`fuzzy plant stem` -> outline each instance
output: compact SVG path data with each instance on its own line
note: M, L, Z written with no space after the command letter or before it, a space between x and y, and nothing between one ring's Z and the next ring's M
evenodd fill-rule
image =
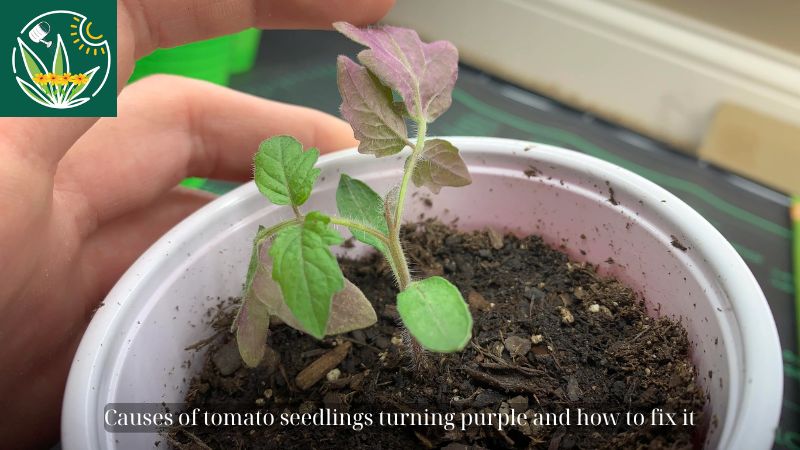
M415 145L408 161L399 190L396 207L393 220L390 224L389 249L395 270L400 290L405 290L411 282L410 273L400 237L401 226L405 200L410 180L411 180L419 158L423 151L424 147L428 123L424 120L417 120L418 126L418 131ZM425 359L424 350L417 340L408 333L409 338L405 341L408 345L414 369L418 372L425 366Z
M334 216L330 216L331 223L337 225L345 226L351 229L355 229L367 233L381 241L385 245L389 246L389 241L386 236L379 231L367 225L347 219L339 217Z
M391 256L395 263L399 287L401 291L405 289L411 281L410 274L400 238L400 234L405 201L409 183L412 178L417 162L423 150L427 131L427 124L424 120L420 120L416 142L404 173L399 190L396 206L392 223L389 224L390 228L390 236L389 236Z
M410 180L411 180L419 158L424 148L427 129L427 123L423 120L419 121L418 132L415 145L409 159L407 167L404 173L399 192L394 217L394 226L391 228L396 231L399 242L399 232L402 221L402 215L404 208L406 194Z

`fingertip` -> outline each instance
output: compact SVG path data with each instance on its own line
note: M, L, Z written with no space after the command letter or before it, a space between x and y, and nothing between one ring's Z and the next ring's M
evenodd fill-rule
M313 122L315 124L313 134L310 138L309 146L316 146L322 154L350 148L358 146L358 142L354 137L353 130L347 122L334 116L318 111L312 111L317 116Z
M367 0L356 2L361 4L361 16L353 18L354 19L349 22L355 25L362 26L370 25L379 21L389 12L394 5L395 0Z
M294 0L292 1L275 1L265 4L266 14L259 14L260 27L272 29L290 29L299 28L332 29L332 23L339 21L344 21L361 26L372 24L383 18L393 6L396 0L331 0L323 3L316 0Z

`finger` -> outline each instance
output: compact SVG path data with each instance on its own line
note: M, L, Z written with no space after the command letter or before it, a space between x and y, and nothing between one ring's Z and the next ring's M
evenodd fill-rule
M14 412L13 419L0 421L0 436L4 436L4 442L10 438L13 448L49 448L58 443L58 436L61 413L61 404L70 367L82 335L80 332L72 335L62 336L55 346L47 347L47 358L41 358L40 363L18 375L16 379L22 381L10 386L4 386L3 407ZM80 323L83 330L88 325L88 320Z
M82 318L69 322L75 332L58 334L60 339L49 347L51 357L43 359L36 364L16 369L24 371L25 387L7 390L3 403L14 407L17 420L6 423L0 422L0 436L15 436L17 442L41 442L56 439L60 413L59 408L44 408L40 405L52 404L53 400L61 398L72 358L91 315L81 313L93 310L124 271L150 245L176 223L210 201L214 197L200 192L175 189L150 208L132 213L115 221L97 232L85 245L79 262L82 286L80 299L86 304L73 305L59 316L63 318L80 316ZM20 423L37 424L39 428L31 426L19 428Z
M213 2L206 0L124 0L120 3L121 17L132 32L120 34L120 42L127 38L126 44L135 43L133 56L140 57L160 47L171 47L185 43L239 31L249 27L270 28L294 28L329 29L333 22L341 20L360 25L370 24L380 19L394 5L394 0L220 0Z
M359 24L371 23L381 18L393 4L393 0L129 0L121 0L118 7L117 84L118 92L124 87L133 70L135 60L160 47L169 47L238 31L254 26L268 28L328 28L333 21L344 20ZM41 186L54 171L57 164L75 141L95 122L95 118L8 118L0 121L0 154L37 162L28 168L37 170L28 180L19 180L15 187L20 192L28 192L27 188ZM0 166L0 177L9 171Z
M62 162L56 177L56 189L82 195L86 200L82 216L90 218L84 229L87 234L97 225L130 211L146 206L188 176L246 180L252 176L252 158L261 140L276 134L292 134L307 146L318 147L323 152L356 145L350 126L339 119L316 110L265 100L204 82L169 76L157 76L144 79L128 87L120 97L120 117L101 121L79 140Z
M49 198L52 191L52 178L56 168L57 159L95 122L96 118L0 118L0 179L4 180L0 186L0 211L7 211L9 215L19 216L18 226L27 227L37 219L39 214L45 212L49 206Z
M109 222L100 228L87 239L82 249L81 262L84 286L88 298L99 300L103 298L124 272L141 254L161 236L183 219L215 198L213 194L177 187L166 193L158 200L147 207L129 213Z

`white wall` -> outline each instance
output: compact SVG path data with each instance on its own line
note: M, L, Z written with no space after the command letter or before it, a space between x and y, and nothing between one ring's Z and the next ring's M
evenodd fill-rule
M426 39L450 39L460 48L462 60L494 74L691 151L696 150L718 104L724 101L736 103L800 125L800 57L706 24L689 20L661 8L629 0L399 0L385 22L416 28Z

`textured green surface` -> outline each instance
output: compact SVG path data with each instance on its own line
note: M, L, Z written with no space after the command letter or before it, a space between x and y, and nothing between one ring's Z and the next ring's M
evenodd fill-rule
M459 351L467 345L472 336L472 318L469 309L458 288L441 276L434 276L410 283L407 288L397 295L397 309L404 325L418 342L425 348L432 351L443 353L449 353Z
M203 80L222 85L227 85L232 74L244 73L252 68L258 51L261 30L249 29L241 32L171 48L159 49L137 61L134 72L129 80L130 83L151 74L174 74Z
M345 174L341 174L336 194L336 203L339 216L374 228L385 236L389 235L388 225L384 213L384 200L364 182L350 177ZM353 228L348 229L356 239L369 245L388 255L388 249L384 243L376 237L363 231Z

